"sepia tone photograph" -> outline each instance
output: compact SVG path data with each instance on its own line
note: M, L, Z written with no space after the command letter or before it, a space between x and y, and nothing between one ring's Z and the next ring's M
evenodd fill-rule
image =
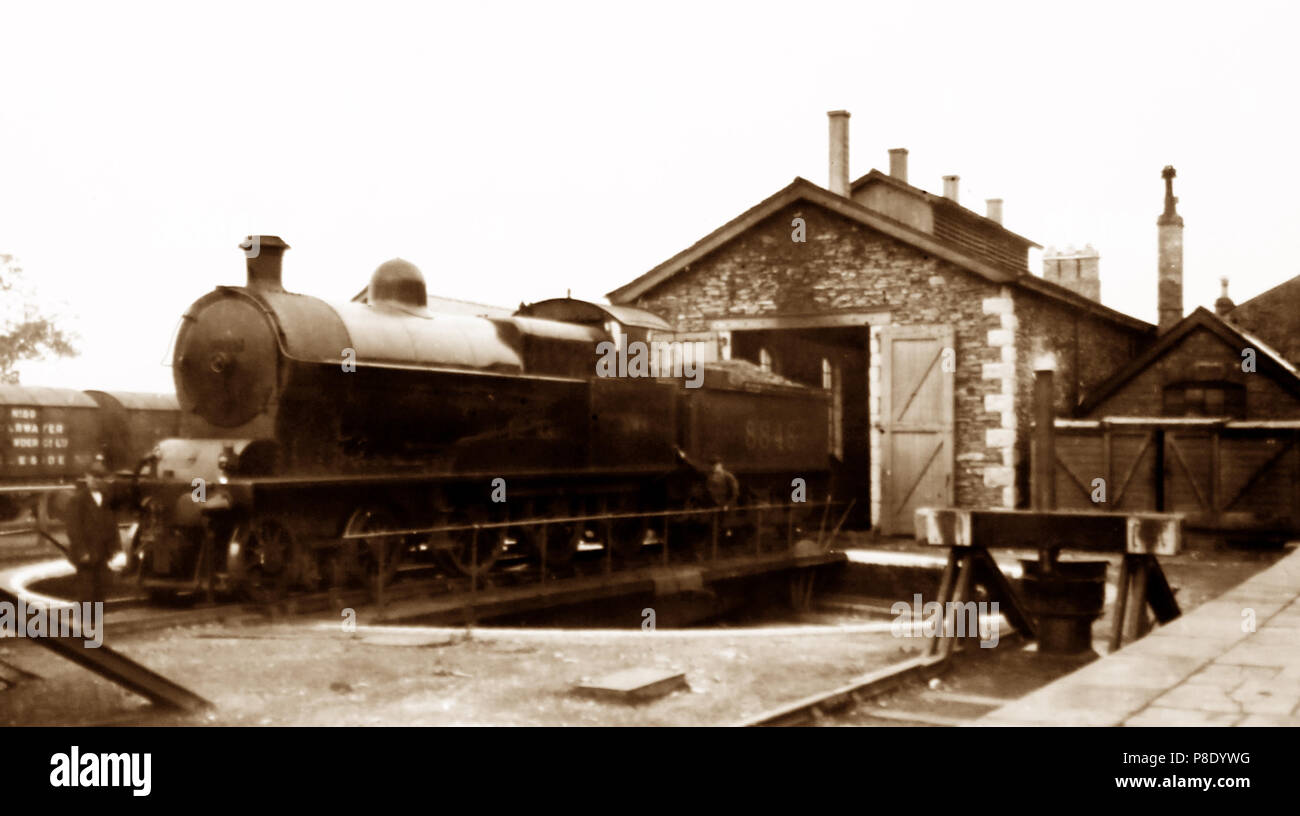
M0 724L8 726L393 726L1240 727L1300 725L1300 271L1295 257L1295 5L1168 3L443 3L1 4L0 23ZM1112 759L1141 787L1250 787L1250 756L1212 733ZM51 787L119 785L149 796L147 754L118 761L68 740L48 768Z

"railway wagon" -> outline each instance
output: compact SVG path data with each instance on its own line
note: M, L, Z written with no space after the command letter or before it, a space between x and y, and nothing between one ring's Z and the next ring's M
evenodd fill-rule
M0 512L0 518L11 519L20 514L41 489L69 483L90 470L99 459L109 470L131 469L160 439L177 434L180 410L172 395L96 391L0 384L0 412L4 413L0 430Z
M100 448L106 468L111 471L133 469L155 446L162 439L176 436L179 431L180 410L174 394L89 390L85 392L99 407L98 417Z
M281 260L287 245L275 235L246 240L247 278L245 286L221 286L189 307L177 337L172 366L182 415L178 438L164 440L137 475L113 483L113 500L129 505L141 520L131 554L143 587L156 594L231 587L262 599L390 573L404 559L430 553L450 574L473 575L489 570L506 550L540 558L543 534L548 564L565 564L594 533L586 521L540 525L531 522L595 515L618 516L605 526L604 544L622 557L636 554L646 537L646 523L635 516L664 510L787 498L793 476L820 490L827 477L827 397L821 390L753 385L690 387L681 379L596 377L598 348L612 337L604 327L527 315L490 319L429 312L423 278L414 266L398 259L381 265L370 279L368 302L333 303L282 289ZM501 525L475 532L452 528L491 522Z
M99 405L84 392L68 389L2 385L0 389L0 403L4 410L3 450L0 454L0 472L6 485L56 483L88 471L98 453L101 440L98 423Z

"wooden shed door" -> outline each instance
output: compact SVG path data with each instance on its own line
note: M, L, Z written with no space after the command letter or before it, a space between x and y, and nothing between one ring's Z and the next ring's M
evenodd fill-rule
M881 333L881 391L882 451L881 529L887 536L913 533L915 509L927 506L950 506L953 502L954 441L953 436L955 354L944 355L944 350L953 348L953 332L950 326L885 327Z

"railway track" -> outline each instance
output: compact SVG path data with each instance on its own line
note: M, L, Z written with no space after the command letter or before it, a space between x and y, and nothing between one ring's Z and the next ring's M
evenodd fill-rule
M996 649L956 649L947 657L921 655L859 677L850 682L768 711L738 724L749 727L806 725L827 726L873 726L956 727L970 723L1097 658L1095 653L1068 657L1039 655L1035 648L1027 648L1022 637L1004 633Z

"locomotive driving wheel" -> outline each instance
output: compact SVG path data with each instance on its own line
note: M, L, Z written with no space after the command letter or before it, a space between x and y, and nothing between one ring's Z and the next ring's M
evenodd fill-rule
M505 527L492 527L478 530L469 529L439 532L431 534L429 544L443 568L452 574L468 577L481 577L489 572L506 549L511 530ZM448 520L448 526L460 526L478 523L487 523L491 520L486 513L476 512L470 515Z
M241 532L244 540L240 555L244 559L246 578L243 592L256 603L270 603L284 599L291 588L300 587L314 589L320 582L320 573L309 549L295 537L282 521L268 517L254 517Z
M392 581L401 564L406 546L406 536L377 536L362 538L344 538L339 553L343 573L350 578L362 580L372 585L380 574L382 564L382 582L386 585ZM375 532L389 531L399 528L400 523L395 514L386 508L378 505L364 505L354 510L344 528L344 536Z
M606 534L609 540L605 544L616 558L623 560L631 559L641 553L650 529L649 519L645 517L632 517L630 518L617 518L609 521ZM617 515L624 515L636 512L639 508L634 500L623 500L615 503L610 512Z
M536 557L540 557L542 536L545 535L546 549L546 563L548 567L566 567L572 563L582 543L587 540L587 522L578 521L538 525L530 537L530 546ZM568 503L562 502L552 507L550 515L554 517L579 516L583 514L583 508L579 501Z

